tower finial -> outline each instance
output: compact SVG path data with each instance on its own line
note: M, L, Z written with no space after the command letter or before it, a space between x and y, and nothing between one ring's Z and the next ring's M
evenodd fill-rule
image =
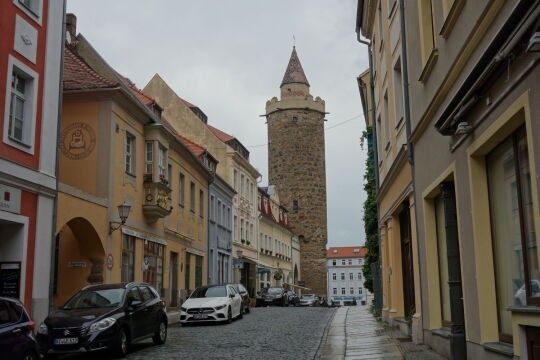
M295 36L293 33L293 49L295 46Z

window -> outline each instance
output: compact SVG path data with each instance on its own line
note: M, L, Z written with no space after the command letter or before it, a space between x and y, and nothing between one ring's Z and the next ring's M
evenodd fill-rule
M213 195L211 195L210 198L210 203L209 214L209 219L214 221L216 220L214 212L215 210L215 206L214 201L215 199Z
M185 175L182 173L180 173L179 178L179 205L183 207L184 206L185 196Z
M230 221L231 219L231 208L229 207L227 207L227 228L230 229L231 225Z
M145 174L153 174L153 143L151 142L146 142L145 145Z
M352 265L352 259L348 259L348 265Z
M337 295L337 288L333 288L333 295Z
M377 146L377 151L379 164L378 165L382 164L382 147L383 149L382 140L382 134L381 136L382 130L382 123L380 113L377 118L376 130L377 134L376 133L377 140L377 144L381 146Z
M349 273L349 278L350 280L354 280L354 276L353 273Z
M11 71L6 86L6 93L9 97L6 100L6 106L4 116L4 134L3 138L4 142L25 152L33 154L34 150L35 127L37 96L38 74L18 60L10 55L8 67ZM82 130L76 129L67 141L69 146L71 141L73 146L80 145L80 142L72 142L72 138L76 140L78 135L80 139Z
M241 185L240 194L243 197L245 197L244 179L244 175L242 174L241 174L240 187Z
M358 280L361 280L362 279L362 275L359 271L358 276Z
M486 157L493 245L499 322L499 332L503 341L511 341L512 327L512 317L507 308L514 305L523 306L540 304L540 281L538 261L538 248L533 219L533 198L531 192L531 178L526 134L524 126L498 146Z
M135 166L134 168L135 163L134 158L135 160L135 137L131 134L127 132L126 131L125 148L125 172L129 174L134 175L135 173Z
M254 240L254 225L252 224L250 224L250 240Z
M253 190L254 188L253 183L250 182L250 192L249 196L250 194L249 199L250 201L254 201L253 194Z
M362 295L362 288L360 287L359 286L358 291L359 295Z
M20 4L21 4L27 9L31 11L34 15L38 15L39 13L39 4L38 0L18 0Z
M166 149L160 145L158 155L159 153L158 161L159 171L160 181L162 181L167 178L166 177Z
M342 259L342 265L346 265L346 260L344 259Z
M196 259L195 266L195 286L196 288L202 286L202 271L203 257L201 256L195 256L195 261Z
M146 286L140 286L139 289L142 296L144 302L148 301L155 298L155 296L151 290Z
M385 149L388 150L390 146L390 130L389 123L390 125L389 110L388 99L388 95L387 91L385 91L384 96L383 108L384 114L383 112L384 119L383 117L384 125L384 133L385 145Z
M345 288L341 288L341 292L343 296L344 295L346 294Z
M202 219L204 216L204 194L203 190L200 190L199 193L199 214Z
M146 267L143 271L143 281L151 285L161 294L163 287L163 263L164 245L159 244L152 241L147 241L144 247L144 258L148 265Z
M238 219L236 215L234 217L234 238L237 242L239 240L238 223Z
M221 225L222 223L222 215L221 206L221 202L222 201L218 200L217 209L217 223Z
M341 273L341 280L345 280L345 273Z
M333 273L332 276L332 277L334 281L337 280L337 273Z
M378 18L379 36L380 40L379 47L379 51L383 50L382 49L383 40L384 36L383 29L383 24L382 9L381 2L379 2L378 11Z
M426 65L433 49L434 49L434 34L433 19L432 4L432 0L419 0L419 7L420 17L419 21L420 29L420 39L422 62L424 66Z
M191 182L190 183L190 208L191 212L195 213L195 183Z
M394 66L393 76L394 84L395 119L395 124L396 128L400 126L402 122L404 116L403 101L403 86L401 68L401 60L399 57Z
M299 204L298 200L293 200L293 211L297 212L299 209Z
M337 263L336 259L333 259L332 261L332 265L335 266L336 266L336 261Z
M441 312L443 325L447 326L451 324L450 295L448 281L448 265L447 250L446 237L444 213L444 201L440 195L435 201L436 232L437 236L438 261L439 265L440 298L441 300Z
M135 242L135 238L131 236L124 234L123 237L122 258L121 279L122 282L134 282L134 274Z
M238 190L238 173L236 169L233 171L234 183L234 188L237 192Z
M352 286L350 289L350 294L353 295L354 293L354 289Z
M168 164L167 169L167 179L168 183L167 184L168 186L172 186L172 165L170 164Z
M244 219L241 219L240 222L240 237L242 242L245 242L244 231Z

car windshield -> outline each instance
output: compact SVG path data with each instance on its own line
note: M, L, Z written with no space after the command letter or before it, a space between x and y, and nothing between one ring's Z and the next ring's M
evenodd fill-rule
M272 294L280 294L282 293L282 289L280 288L268 288L267 291L267 293Z
M194 291L190 297L191 298L200 298L221 297L227 297L227 292L225 287L223 286L217 286L213 287L204 287L198 288Z
M310 294L305 294L307 295L303 295L302 298L302 299L306 299L309 300L314 299L314 295Z
M123 298L125 291L123 288L113 288L111 289L94 289L81 290L63 305L62 309L68 310L71 309L100 308L113 307L119 306Z

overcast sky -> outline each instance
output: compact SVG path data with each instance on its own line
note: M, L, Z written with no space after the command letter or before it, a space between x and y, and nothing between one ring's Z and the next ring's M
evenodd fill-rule
M208 117L209 123L238 138L251 151L250 160L263 175L262 185L267 185L267 146L267 132L264 118L258 116L264 114L266 100L279 95L279 87L289 59L295 35L297 52L311 87L311 94L326 100L327 128L341 124L326 131L326 152L329 246L349 246L363 244L365 238L362 220L362 206L365 196L363 189L363 176L366 153L360 146L360 137L365 125L355 77L368 67L367 49L357 42L355 32L356 0L350 0L152 0L68 0L67 11L77 15L77 29L117 71L131 79L142 89L156 72L183 98L200 107Z

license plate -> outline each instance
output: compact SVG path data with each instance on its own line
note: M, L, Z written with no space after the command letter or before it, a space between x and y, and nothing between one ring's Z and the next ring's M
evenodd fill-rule
M56 345L60 345L77 344L78 342L78 338L76 337L72 338L60 338L54 339L54 344Z
M193 317L193 318L198 320L203 319L207 319L208 317L208 315L200 314L195 314Z

